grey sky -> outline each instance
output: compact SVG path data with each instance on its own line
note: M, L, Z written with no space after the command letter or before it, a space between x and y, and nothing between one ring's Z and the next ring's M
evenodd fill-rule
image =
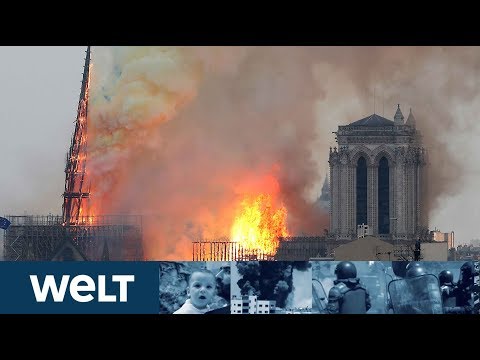
M40 214L61 214L62 196L65 178L64 172L65 158L73 131L81 85L85 47L22 47L0 47L0 97L2 101L0 108L0 152L3 160L0 169L0 214L7 215Z
M65 157L74 127L84 61L85 47L0 47L0 94L2 101L0 108L0 152L1 156L0 179L0 215L47 214L60 214L65 177L64 173ZM430 219L430 229L436 227L445 232L455 230L457 242L467 242L471 239L479 237L476 225L480 216L480 211L478 206L480 173L478 158L480 151L480 144L477 140L480 133L477 125L470 127L465 127L465 131L452 133L449 140L449 147L462 149L458 157L468 169L465 175L464 182L455 196L442 198L441 206L434 211ZM460 106L454 111L460 121L472 123L471 119L461 118L478 112L473 111L479 101L475 98L469 102L471 108L466 110ZM385 104L385 116L392 119L394 108L390 104ZM323 160L327 158L328 147L317 151L325 153L318 157ZM362 118L369 114L360 113L345 122ZM338 81L348 80L348 74L343 74ZM328 127L323 130L330 134L336 129ZM328 103L328 96L342 95L329 92L324 103ZM334 81L335 73L330 72L329 81ZM318 191L323 183L323 178L319 180ZM320 172L324 174L326 167L325 163ZM339 110L332 109L332 117ZM404 107L404 115L408 114L408 109ZM409 98L407 94L400 97Z

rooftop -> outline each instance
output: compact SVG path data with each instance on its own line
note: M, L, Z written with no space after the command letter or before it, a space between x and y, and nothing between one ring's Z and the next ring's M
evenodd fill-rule
M385 118L376 114L373 114L369 116L353 122L348 125L349 126L394 126L394 122L391 120Z

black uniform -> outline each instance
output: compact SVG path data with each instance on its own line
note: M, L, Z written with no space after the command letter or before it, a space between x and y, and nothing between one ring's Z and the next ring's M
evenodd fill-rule
M443 270L439 275L440 288L442 297L442 304L444 309L444 313L452 313L451 308L454 308L456 305L456 292L457 290L456 285L453 281L453 273L448 270Z
M474 314L474 301L473 297L474 279L474 275L475 271L473 261L468 261L461 266L460 272L460 276L455 292L456 300L456 304L455 308L451 309L450 313L465 314Z
M356 277L357 273L355 265L350 262L340 262L335 269L335 273L338 279L334 281L334 286L330 289L328 297L328 303L326 308L326 312L332 314L365 314L371 307L371 302L369 293L365 286L361 284L360 279Z

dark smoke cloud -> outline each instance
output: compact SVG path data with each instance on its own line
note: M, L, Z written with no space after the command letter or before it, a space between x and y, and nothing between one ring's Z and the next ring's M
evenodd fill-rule
M478 50L470 48L386 47L257 47L236 49L230 58L217 49L199 48L201 56L216 58L194 82L186 82L189 90L196 83L195 95L187 102L176 108L173 116L147 134L153 140L145 150L136 153L130 171L121 173L125 181L116 191L116 210L153 215L144 227L147 251L152 258L190 259L192 239L228 236L233 214L229 212L240 196L239 186L245 182L254 182L261 177L274 174L280 182L281 197L288 210L288 225L292 235L306 234L319 235L328 227L328 215L313 205L327 168L328 146L332 144L336 128L373 113L373 89L376 89L376 112L381 114L385 103L385 117L392 119L397 103L401 103L405 119L411 106L430 155L430 189L429 210L433 210L442 196L455 193L464 175L458 157L448 145L450 137L472 128L476 112L463 113L464 120L460 123L456 110L467 101L474 101L478 88ZM214 71L217 66L223 71Z
M469 106L478 94L478 77L480 67L478 61L480 54L476 48L414 47L349 47L322 49L323 62L334 64L337 72L342 74L354 84L352 95L363 100L364 114L373 113L373 89L376 89L376 112L382 114L383 110L383 103L387 105L385 109L385 117L392 119L395 111L395 104L400 102L406 120L411 107L417 120L417 128L422 132L429 155L429 195L427 208L431 214L443 196L455 194L464 177L464 170L458 156L448 145L450 138L457 136L463 136L465 131L474 130L473 112L467 111L460 115L457 109L465 105ZM351 117L344 122L356 120Z
M311 265L308 261L284 262L253 261L247 262L240 261L236 263L238 273L242 276L237 282L241 295L257 295L259 300L276 300L276 307L285 308L289 297L294 290L293 277L293 270L306 271L310 269Z
M318 233L328 221L327 216L312 206L305 197L306 191L314 187L315 183L321 176L319 169L312 156L312 148L317 136L313 105L317 97L316 84L312 76L311 54L307 50L299 51L293 48L250 48L248 54L239 66L238 71L233 77L215 76L205 79L194 102L174 121L166 125L167 136L174 142L179 137L184 138L189 147L182 149L183 154L179 155L194 171L189 181L193 181L196 189L191 192L192 198L204 198L207 192L215 197L215 193L226 191L222 196L231 194L234 186L244 181L245 174L249 177L262 177L273 172L280 182L281 196L288 210L289 228L295 233L301 232ZM224 185L211 180L218 175L225 180Z

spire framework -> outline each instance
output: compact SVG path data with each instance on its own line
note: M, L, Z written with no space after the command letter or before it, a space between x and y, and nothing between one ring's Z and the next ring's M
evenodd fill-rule
M86 52L85 62L78 108L74 134L73 134L69 151L67 154L65 172L66 176L65 181L65 189L63 195L64 200L62 208L62 213L63 225L78 225L80 217L85 214L85 200L89 200L90 194L89 190L85 185L86 164L87 156L87 121L89 92L90 74L90 46L88 46Z

